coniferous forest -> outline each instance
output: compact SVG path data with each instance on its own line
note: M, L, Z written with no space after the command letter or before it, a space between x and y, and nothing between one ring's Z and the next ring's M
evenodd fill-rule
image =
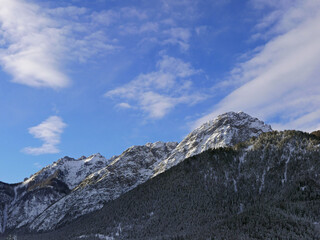
M169 239L302 239L320 239L320 154L319 150L320 138L314 134L309 134L297 131L288 131L280 132L275 131L261 134L258 138L253 138L246 142L240 143L232 147L209 150L187 159L178 165L140 185L116 199L107 203L101 210L85 215L70 223L65 220L55 231L37 234L26 233L24 228L14 233L19 240L38 239Z

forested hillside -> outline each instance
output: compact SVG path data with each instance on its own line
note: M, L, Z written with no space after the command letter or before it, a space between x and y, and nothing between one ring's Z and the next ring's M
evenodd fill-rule
M274 132L264 133L258 137L230 148L221 148L207 151L186 160L107 204L100 210L84 216L70 224L52 232L35 235L26 235L18 239L176 239L320 239L319 223L320 219L320 140L317 136L297 131Z

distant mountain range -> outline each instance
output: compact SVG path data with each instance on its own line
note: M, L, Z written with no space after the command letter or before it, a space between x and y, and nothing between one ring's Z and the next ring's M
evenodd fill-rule
M20 239L278 239L320 239L320 140L319 131L311 134L295 131L276 132L263 122L244 113L228 112L194 130L179 143L171 142L167 143L159 142L129 148L120 155L107 159L99 154L77 159L65 157L39 171L21 183L13 184L0 183L0 239L8 239L15 235Z

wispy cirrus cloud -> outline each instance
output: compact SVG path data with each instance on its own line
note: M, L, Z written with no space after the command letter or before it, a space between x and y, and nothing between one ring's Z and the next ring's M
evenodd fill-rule
M319 79L320 71L320 2L312 0L302 1L280 1L279 4L272 1L254 0L255 6L261 8L266 6L270 7L281 6L276 8L270 13L269 17L264 17L258 25L259 34L263 35L267 34L268 41L262 46L246 61L240 63L231 73L231 80L228 85L229 87L233 85L237 88L216 105L213 111L197 121L196 126L208 120L220 113L231 110L236 111L242 110L252 114L273 123L274 127L279 129L292 128L309 131L319 128L320 115L319 111L320 107L320 83ZM260 29L266 29L264 32Z
M55 22L40 11L42 10L35 4L21 0L0 0L0 10L1 34L3 41L2 48L0 52L0 62L4 70L13 76L13 81L19 83L34 87L46 87L59 88L67 86L69 82L68 78L61 69L60 61L63 53L64 32L63 29L57 27Z
M60 117L56 116L52 116L47 119L38 125L33 127L29 128L29 133L34 136L34 137L43 141L43 142L42 146L38 147L27 147L22 150L24 153L33 155L50 154L59 153L60 151L57 146L60 142L60 137L63 132L64 128L67 126Z
M177 28L173 28L164 31L164 34L168 35L168 38L162 42L165 44L167 44L178 45L182 51L185 51L189 49L189 42L191 35L190 30L186 28L176 27Z
M180 47L180 50L184 52L188 50L190 46L190 41L192 33L187 22L191 19L195 17L196 8L190 8L191 5L196 6L197 4L189 1L183 1L178 4L169 4L165 1L155 2L155 4L161 3L158 10L148 8L144 9L141 9L133 7L125 7L98 12L94 12L91 17L94 22L99 23L108 27L108 31L113 33L120 38L129 35L138 37L143 39L143 41L150 41L165 47L172 45ZM189 14L177 15L177 9L191 10Z
M158 10L148 7L142 8L123 5L99 11L100 10L73 5L75 2L69 4L56 2L48 4L37 0L0 0L0 64L3 70L13 77L13 82L33 87L45 87L57 89L67 87L71 82L65 68L70 62L78 61L82 63L119 50L124 49L135 41L137 46L141 46L141 42L148 41L162 48L168 48L168 46L179 46L182 52L189 50L192 31L187 27L189 22L197 16L197 3L187 0L174 3L167 1L156 2ZM130 33L130 41L127 40Z
M22 0L0 0L0 36L1 38L0 63L4 71L13 76L13 82L35 87L63 88L69 85L70 81L63 66L66 62L77 60L83 61L101 52L106 53L114 50L117 48L101 29L101 24L98 19L88 18L94 14L87 9L73 6L53 8L45 8L41 7L34 2Z
M164 55L157 63L157 71L144 74L141 74L125 85L109 91L105 95L105 97L129 101L127 102L121 102L118 106L125 108L130 108L133 106L141 110L147 114L149 118L158 119L163 117L170 112L173 108L179 104L195 104L205 99L206 95L195 92L192 92L192 82L189 78L201 72L192 68L190 64L183 61L182 60Z

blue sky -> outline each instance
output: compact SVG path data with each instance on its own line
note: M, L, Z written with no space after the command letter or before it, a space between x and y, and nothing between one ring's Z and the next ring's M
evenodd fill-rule
M195 127L221 113L229 111L244 111L272 125L274 129L294 129L312 131L320 128L320 2L316 0L297 1L253 0L244 1L220 0L183 0L179 1L163 0L116 1L112 0L0 0L0 126L1 138L0 181L17 182L66 155L76 158L99 152L107 158L120 153L130 146L158 141L179 141Z

